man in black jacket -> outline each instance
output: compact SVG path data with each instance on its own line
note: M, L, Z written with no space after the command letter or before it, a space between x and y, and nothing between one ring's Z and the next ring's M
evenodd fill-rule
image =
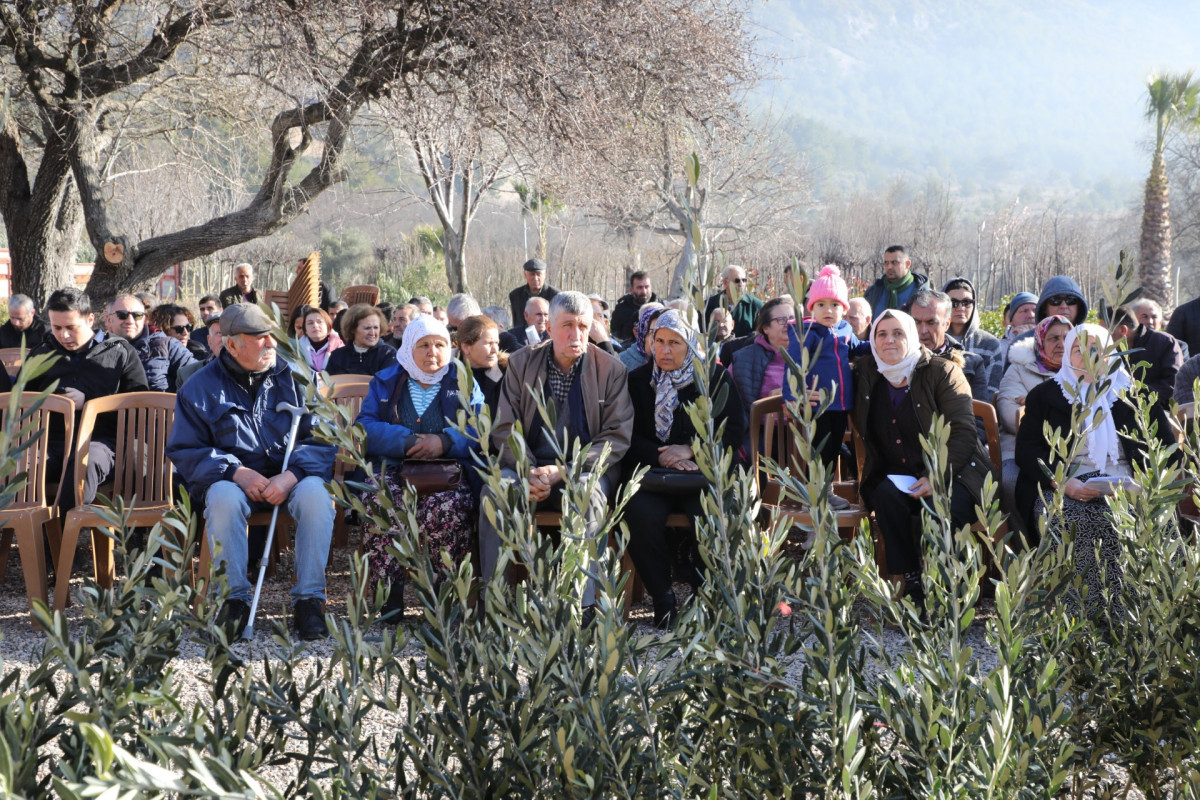
M92 327L95 320L87 294L75 288L54 291L46 304L53 338L34 349L25 363L42 353L53 353L59 357L48 371L29 381L28 390L41 391L57 380L57 393L67 396L75 403L77 422L85 401L110 395L148 389L145 372L135 350L125 339L113 335L98 342ZM97 420L91 445L83 501L91 503L95 498L97 487L107 480L114 466L116 437L115 420L101 418ZM66 450L63 428L52 425L48 435L47 475L58 476ZM65 511L75 505L74 491L66 490L60 496L60 508ZM64 488L73 486L73 459L69 459Z
M629 293L619 299L613 312L611 322L611 335L626 345L635 337L635 329L642 306L648 302L659 302L657 295L653 292L651 279L646 271L635 271L629 278Z
M516 288L509 293L511 316L514 322L521 319L529 300L534 297L540 297L548 303L559 291L546 283L547 263L541 259L533 258L525 262L523 269L526 284Z
M1129 352L1124 357L1135 382L1135 390L1147 395L1152 392L1157 394L1157 403L1168 411L1173 396L1176 377L1185 360L1179 342L1172 336L1139 324L1132 309L1120 308L1114 313L1112 334L1120 350Z
M505 352L512 353L526 346L539 343L548 339L549 302L541 298L533 297L528 300L523 313L525 326L519 325L500 333L500 349ZM529 328L533 328L536 332L534 337L529 337Z
M11 297L8 304L9 320L0 326L0 348L15 348L23 346L32 349L42 343L48 332L45 322L37 316L37 310L32 299L25 294L16 294Z

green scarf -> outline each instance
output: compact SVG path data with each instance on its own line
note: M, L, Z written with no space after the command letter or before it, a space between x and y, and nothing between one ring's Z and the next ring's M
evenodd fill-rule
M888 294L887 309L900 309L899 294L910 286L914 280L913 274L910 270L900 281L893 282L884 277L884 286Z

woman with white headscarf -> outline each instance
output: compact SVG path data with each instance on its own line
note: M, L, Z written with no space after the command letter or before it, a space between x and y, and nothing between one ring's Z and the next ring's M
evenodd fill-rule
M1054 376L1029 392L1016 441L1016 458L1020 473L1017 486L1017 503L1031 521L1045 517L1046 505L1041 493L1056 487L1043 470L1041 462L1053 473L1059 465L1044 432L1046 427L1082 437L1077 454L1066 474L1062 517L1047 518L1046 525L1060 534L1075 528L1075 568L1089 588L1084 608L1090 617L1103 609L1103 589L1108 588L1117 596L1122 584L1117 542L1103 491L1085 482L1098 476L1131 477L1133 462L1144 460L1147 444L1137 436L1136 412L1124 396L1132 381L1124 367L1109 369L1120 358L1105 355L1112 342L1109 332L1097 324L1083 324L1071 329L1064 340L1062 364ZM1171 424L1160 406L1151 408L1152 420L1157 422L1157 436L1165 447L1174 443ZM1078 430L1072 426L1075 408L1083 408ZM1098 542L1103 564L1095 559ZM1077 606L1076 598L1068 598L1072 606ZM1101 566L1106 578L1101 581Z
M698 435L687 409L700 397L694 374L696 335L676 310L667 310L658 317L655 329L645 345L652 361L630 372L627 386L635 413L630 446L624 461L627 474L642 465L652 470L626 508L625 516L631 530L628 551L654 603L654 623L661 628L671 625L678 605L670 582L674 551L681 546L692 561L682 579L696 587L700 580L700 562L694 551L694 531L673 542L665 524L670 513L684 513L693 518L700 513L700 498L707 485L696 464L693 446ZM723 439L725 446L736 451L744 439L742 401L727 372L714 363L707 389L710 397L716 398L725 386L726 401L715 413L714 425L726 424Z
M946 419L951 427L945 483L951 487L951 513L954 526L972 524L984 481L991 468L989 457L978 438L969 383L956 362L937 356L920 344L914 319L903 311L887 310L878 317L869 331L872 357L862 357L855 362L855 399L853 416L858 432L864 439L866 455L860 480L860 494L874 514L884 540L889 574L904 575L906 592L920 608L924 602L920 543L912 524L920 519L921 500L932 495L919 437L930 434L935 413ZM905 491L887 476L905 476L916 481Z
M356 421L365 429L366 455L375 463L382 463L383 471L375 479L387 481L398 504L407 481L403 474L406 464L434 460L460 461L459 485L420 496L417 517L421 533L426 537L439 581L447 576L438 551L447 549L454 564L469 556L475 516L474 503L467 479L473 440L454 426L460 406L456 361L452 361L450 333L445 325L430 315L421 315L408 324L398 356L398 364L380 371L372 380ZM403 614L403 571L395 558L386 551L395 538L412 535L404 518L395 517L389 530L364 530L363 539L372 579L390 582L391 592L383 611L395 623ZM371 491L364 497L373 516L386 516ZM483 399L476 386L470 404L478 409Z

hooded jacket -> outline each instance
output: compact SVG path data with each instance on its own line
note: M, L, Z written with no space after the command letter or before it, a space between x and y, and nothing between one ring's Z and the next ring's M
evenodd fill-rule
M1049 299L1061 295L1068 295L1078 298L1080 302L1079 309L1073 322L1074 325L1082 324L1087 316L1089 307L1080 287L1073 279L1061 275L1050 278L1043 287L1037 305L1036 317L1039 322L1048 316L1046 308ZM1025 335L1032 335L1030 332Z
M180 342L157 331L151 332L148 326L144 326L141 334L129 341L142 363L149 387L152 391L169 392L177 391L178 372L180 368L196 361L191 352ZM121 338L114 336L110 338Z
M986 383L986 396L976 398L991 401L999 387L1004 374L1004 348L1001 340L979 327L979 295L971 281L961 276L947 282L942 291L947 293L947 288L955 284L966 285L977 302L973 307L963 334L957 338L965 351L980 356L982 361L983 378Z
M832 391L833 398L830 410L841 411L853 408L854 394L851 360L870 353L870 345L857 339L848 323L843 320L834 330L811 320L803 323L803 340L796 326L788 326L789 339L788 354L798 367L803 365L801 348L808 351L811 360L806 382L811 385L815 378L816 388ZM793 400L790 383L785 379L783 390L785 401Z

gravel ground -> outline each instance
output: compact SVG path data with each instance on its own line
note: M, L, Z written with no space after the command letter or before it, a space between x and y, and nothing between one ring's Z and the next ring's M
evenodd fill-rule
M30 624L19 557L14 547L0 587L0 657L5 673L13 667L24 668L40 660L43 636ZM284 553L277 575L265 582L254 640L234 645L235 652L246 660L255 673L262 675L262 660L277 653L278 646L272 639L274 624L283 621L290 623L289 598L291 567L290 554ZM208 693L205 684L211 672L202 645L194 641L185 641L179 658L173 664L184 703L207 702ZM339 618L345 617L347 594L350 588L349 562L351 549L341 548L334 551L327 574L329 602L328 612ZM967 642L985 668L991 668L997 655L985 638L985 623L995 614L992 601L981 600L976 618L967 635ZM298 666L297 678L327 662L333 651L332 639L308 644L305 657ZM390 740L399 721L397 715L381 711L372 714L366 725L378 735ZM891 658L900 655L906 647L903 635L895 629L884 629L880 643ZM633 605L630 622L641 627L643 633L651 633L652 607L646 602ZM295 775L288 768L275 767L264 770L264 778L279 786L285 785ZM420 649L410 643L402 652L402 658L420 659ZM68 621L78 621L83 615L77 603L67 610ZM685 583L674 587L681 601L691 592ZM798 675L801 664L797 658L787 669L790 676ZM80 572L72 581L73 591L82 586L84 580ZM869 624L868 612L864 609L864 621ZM1113 770L1114 777L1121 777L1120 770Z

